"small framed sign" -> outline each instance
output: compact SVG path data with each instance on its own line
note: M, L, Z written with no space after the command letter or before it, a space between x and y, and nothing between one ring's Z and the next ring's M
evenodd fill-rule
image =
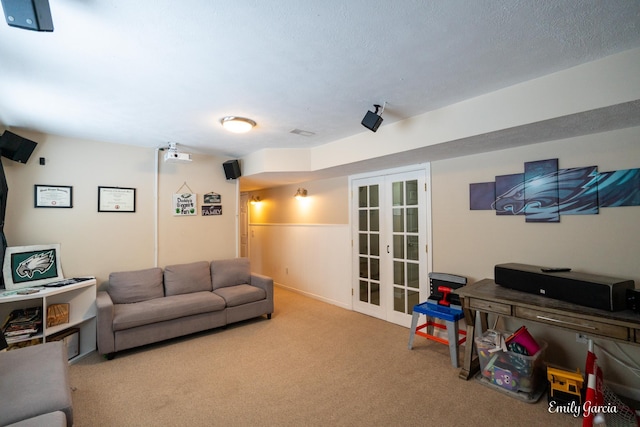
M204 204L212 204L221 203L221 195L214 192L212 192L204 194Z
M195 193L184 193L180 194L173 194L173 212L174 216L192 216L197 215L197 202L196 204L197 196Z
M136 188L130 188L112 187L98 186L98 212L135 212L136 208Z
M201 207L202 209L202 216L213 216L222 215L222 206L220 205L206 205Z
M39 208L73 208L73 187L69 186L58 186L36 185L34 187L34 207Z

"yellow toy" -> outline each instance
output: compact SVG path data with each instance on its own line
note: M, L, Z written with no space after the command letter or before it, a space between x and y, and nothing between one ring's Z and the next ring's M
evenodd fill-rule
M583 394L584 377L578 368L575 372L548 366L547 369L547 378L549 385L549 389L548 398L549 402L554 401L558 403L563 403L568 404L573 401L581 407L583 399Z

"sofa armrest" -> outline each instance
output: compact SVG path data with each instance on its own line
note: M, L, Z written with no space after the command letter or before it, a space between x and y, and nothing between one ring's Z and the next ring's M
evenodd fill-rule
M114 304L109 294L105 291L99 291L96 298L97 316L97 342L98 352L101 354L109 354L115 352L115 339L113 330L114 308Z
M0 353L0 420L0 425L5 426L55 411L63 411L66 419L66 426L71 427L73 423L73 409L69 373L68 353L66 347L62 341L53 341Z
M270 302L270 306L269 313L273 313L274 302L273 279L270 277L256 273L251 273L250 284L265 290L267 295L266 299Z

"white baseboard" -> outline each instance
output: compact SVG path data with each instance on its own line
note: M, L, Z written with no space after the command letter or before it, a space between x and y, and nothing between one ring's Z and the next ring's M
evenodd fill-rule
M274 285L287 290L309 297L317 300L337 306L348 310L352 310L352 307L348 305L335 300L329 299L325 297L319 296L319 295L307 292L275 282L274 281Z

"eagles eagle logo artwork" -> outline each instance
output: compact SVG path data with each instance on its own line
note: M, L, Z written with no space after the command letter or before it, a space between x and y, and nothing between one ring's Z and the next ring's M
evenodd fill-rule
M35 254L19 263L16 269L16 273L23 278L33 278L35 272L42 274L49 270L54 264L54 250Z

